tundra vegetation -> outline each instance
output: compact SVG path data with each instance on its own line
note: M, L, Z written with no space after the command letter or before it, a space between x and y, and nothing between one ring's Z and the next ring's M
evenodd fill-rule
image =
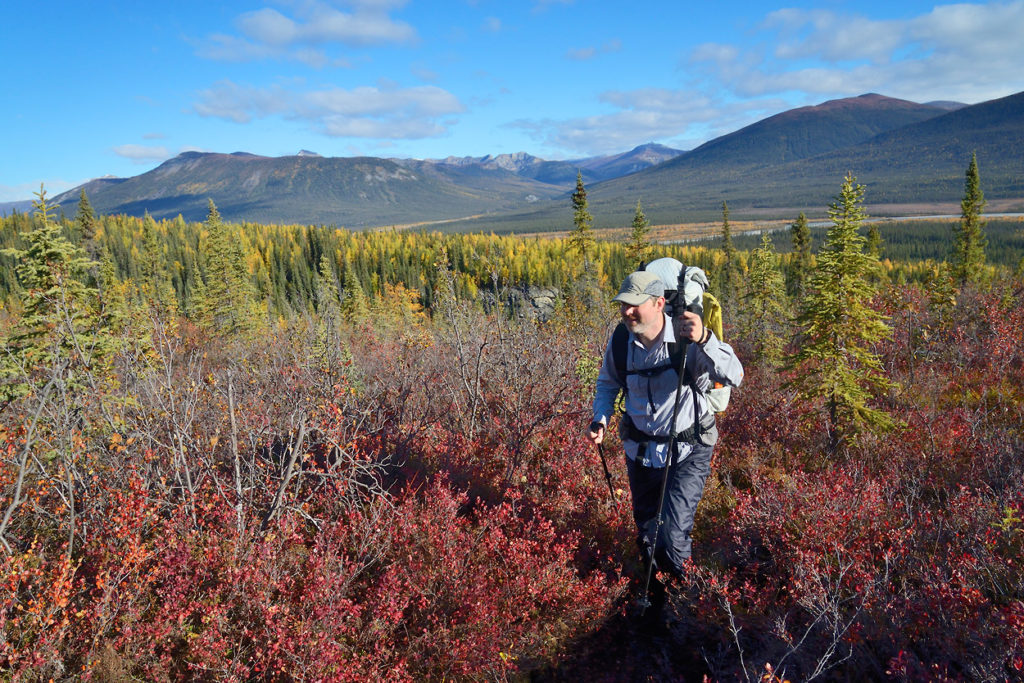
M573 197L577 234L567 240L224 223L211 203L206 222L93 215L84 194L75 220L53 215L41 190L34 215L15 214L0 223L0 335L0 677L11 680L397 680L505 679L916 680L1005 680L1024 670L1024 295L1020 271L986 258L969 171L962 236L929 259L887 260L884 235L875 254L858 232L864 190L847 176L830 211L833 225L815 256L804 217L795 217L792 253L778 253L768 238L755 250L649 245L640 205L629 245L592 238L582 182ZM696 525L696 561L669 601L674 621L667 640L650 642L633 631L630 579L638 573L628 501L610 496L596 452L583 435L596 368L616 313L606 302L637 254L671 255L732 283L725 335L747 365L747 378L720 419L721 440ZM535 316L512 291L543 286L564 294L553 314ZM620 448L608 444L614 485L627 489Z

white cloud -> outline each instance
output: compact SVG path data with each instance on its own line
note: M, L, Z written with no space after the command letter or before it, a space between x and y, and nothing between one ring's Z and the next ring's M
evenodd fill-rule
M535 3L532 12L537 13L545 11L550 7L554 5L570 5L574 4L575 0L535 0Z
M520 120L509 125L522 130L551 147L586 155L616 153L650 141L656 141L682 148L691 148L705 140L735 129L769 112L774 113L785 107L778 101L757 101L740 104L722 104L699 92L652 88L627 91L610 91L601 94L599 99L618 110L608 114L562 120Z
M349 89L336 88L308 91L297 91L279 85L266 88L244 86L223 80L212 88L199 93L199 101L195 105L195 111L203 116L222 118L244 124L254 119L275 116L308 122L314 129L332 137L350 137L412 139L437 136L444 133L450 123L441 119L464 111L464 107L456 97L447 91L431 85L403 88L390 84Z
M347 14L325 6L321 7L310 16L307 24L302 25L296 40L312 42L338 42L351 45L361 45L412 42L416 37L416 32L411 26L403 22L396 22L384 14L375 12Z
M502 27L502 23L500 19L496 17L491 16L486 18L484 22L483 29L488 32L496 33L501 31Z
M112 148L113 153L121 157L126 158L138 164L143 164L165 160L171 156L167 148L163 146L147 146L135 144L124 144Z
M711 43L705 43L694 47L690 54L690 61L703 62L715 62L723 64L735 61L740 57L740 51L737 46L731 45Z
M622 46L620 39L612 39L602 44L599 48L593 46L584 48L575 49L571 49L566 52L565 57L570 60L577 61L584 61L592 59L599 54L606 54L620 51Z
M387 120L338 116L328 116L323 119L321 128L324 133L332 137L347 137L377 139L421 139L443 135L447 129L438 123L428 120L404 117L394 117Z
M415 29L407 23L393 19L388 12L404 5L404 1L380 0L359 0L349 3L352 11L343 11L322 0L308 0L293 4L294 16L288 16L273 8L264 8L244 13L236 19L235 24L241 35L213 34L199 47L196 53L205 58L224 61L249 61L271 58L287 58L320 67L331 63L331 59L316 46L342 45L357 46L413 43L418 38Z
M428 82L437 82L440 77L438 73L421 64L414 64L410 69L411 73L420 80Z
M205 43L199 46L196 53L201 57L217 61L236 62L242 62L268 58L285 56L285 50L264 44L257 44L238 37L222 34L216 34L209 37Z
M785 9L770 13L762 25L765 30L777 32L775 56L781 59L800 59L808 57L821 59L831 63L866 60L876 63L886 63L894 52L905 44L900 23L895 21L879 21L857 16L846 16L823 10L810 10Z
M336 114L354 116L386 116L395 112L407 112L414 115L431 117L460 112L464 110L455 97L443 89L433 86L420 86L402 89L382 89L375 87L362 86L351 90L337 89L317 91L306 93L298 107L297 113L304 109L306 115Z
M566 58L575 61L584 61L592 59L596 56L597 52L596 48L588 47L589 48L571 49L566 52Z
M519 120L510 124L554 149L589 154L615 152L651 140L685 149L792 107L871 92L917 101L952 100L974 103L1024 90L1024 0L999 2L941 5L926 13L903 20L878 20L826 10L789 9L770 12L740 44L704 43L689 51L679 66L683 84L678 90L653 88L605 92L598 98L608 109L608 113L565 120ZM610 42L600 48L590 47L569 52L567 58L591 58L614 45Z
M222 81L210 89L199 92L200 100L194 107L195 111L202 116L226 119L239 123L249 123L254 117L259 118L286 112L288 93L278 86L263 89L240 86L229 81Z
M295 22L274 9L266 8L260 10L244 13L236 21L237 25L250 39L272 45L286 45L296 41L300 35L300 28Z
M408 4L408 0L349 0L348 5L380 11L392 9L397 9L403 7Z
M1024 30L1024 0L1004 2L941 5L924 14L904 20L877 20L825 10L784 9L770 13L758 28L756 37L743 46L707 44L690 52L686 69L701 72L737 96L762 96L796 91L804 93L807 101L872 92L918 101L955 99L971 103L1004 96L1024 89L1024 41L1019 37ZM762 46L768 44L777 46L770 52Z
M288 55L290 59L306 64L308 66L319 69L328 65L331 61L323 51L312 48L300 48L293 51Z
M909 22L907 36L935 53L938 59L946 60L955 57L967 62L974 60L983 60L973 64L964 64L978 75L993 68L1005 73L1008 69L1019 73L1024 53L1024 41L1020 40L1024 28L1024 1L1019 0L1008 3L995 3L983 6L967 5L952 5L936 7L932 12Z

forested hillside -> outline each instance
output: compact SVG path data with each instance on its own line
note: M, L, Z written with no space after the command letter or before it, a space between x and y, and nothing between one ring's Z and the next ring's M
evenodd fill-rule
M862 231L864 188L847 176L829 210L832 223L813 251L805 219L794 217L790 251L781 257L769 238L747 251L734 245L725 212L720 246L653 246L639 205L627 242L594 239L581 182L575 197L575 228L567 240L229 223L209 201L204 222L95 215L83 195L75 219L61 222L45 203L0 223L0 339L0 677L12 680L758 680L1010 680L1024 670L1024 281L1020 268L991 257L969 171L962 221L949 225L948 251L934 259L881 262L882 236ZM650 255L670 255L705 269L725 307L725 340L734 345L747 373L719 421L721 436L694 532L695 562L671 591L667 634L646 635L634 620L637 566L624 460L614 436L605 447L612 479L606 483L598 453L585 437L597 368L617 311L608 303L624 274ZM554 307L537 316L519 309L530 287L546 287Z
M432 308L438 285L437 264L445 253L455 273L456 294L475 300L481 292L536 286L563 288L575 277L573 260L562 240L525 240L513 237L409 231L354 231L319 227L220 223L217 227L236 246L254 295L273 317L305 314L315 309L318 273L324 258L331 269L330 277L340 286L358 287L370 299L383 296L386 285L407 287L428 308ZM143 284L147 277L169 282L180 310L191 311L202 282L218 277L211 269L209 248L215 236L208 223L115 216L96 217L93 253L108 256L117 278ZM600 241L601 280L616 281L628 273L625 253L621 245ZM0 220L0 247L20 248L25 244L22 236L35 222L26 213ZM16 274L17 259L9 253L0 257L0 295L7 296L19 290ZM709 251L675 246L666 252L706 268L714 268L714 257ZM62 233L73 242L82 240L81 227L69 219L62 225Z
M941 261L950 250L950 239L958 219L916 219L895 221L878 220L876 227L881 238L880 256L891 268L900 263L914 263L924 261ZM985 231L988 243L987 260L992 263L1013 268L1024 259L1024 218L990 218L986 220ZM744 251L751 251L759 246L762 238L758 230L735 235L734 241L737 248ZM776 230L771 233L772 244L781 254L790 253L793 249L791 237L788 230ZM828 228L824 226L815 226L810 228L814 250L822 244ZM698 242L715 249L720 243L720 237L715 236ZM866 236L870 229L869 225L863 225L860 231Z
M438 282L436 264L444 251L453 266L457 295L470 298L510 288L553 287L562 290L575 278L573 257L562 240L424 231L357 231L311 226L241 223L222 226L241 251L251 285L271 316L290 316L315 307L317 272L324 255L338 284L358 285L366 296L379 297L387 284L412 288L426 308L432 308ZM93 255L108 253L117 278L140 284L147 259L153 263L154 277L167 278L180 310L191 311L199 282L209 277L207 254L211 234L206 223L116 215L95 217L96 244ZM947 255L953 220L885 222L878 227L882 236L881 255L890 280L922 282L934 264ZM1013 268L1024 258L1024 227L1018 219L988 219L989 261ZM698 243L663 245L658 252L707 270L714 278L721 267L720 236ZM601 240L596 242L601 281L609 288L637 264L630 262L623 245ZM0 249L22 248L24 235L34 223L31 214L17 214L0 220ZM16 258L0 252L0 296L7 297L20 290L15 271ZM771 234L783 269L790 269L793 249L788 229ZM760 233L733 237L740 251L751 252L760 244ZM68 217L62 223L63 234L72 241L82 241L81 226ZM826 227L811 227L813 253L821 247ZM749 256L739 256L744 269Z

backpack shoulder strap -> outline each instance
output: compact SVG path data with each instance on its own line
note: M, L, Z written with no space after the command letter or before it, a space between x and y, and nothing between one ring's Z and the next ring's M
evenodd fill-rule
M627 371L628 338L629 334L628 330L623 323L619 323L614 330L611 341L613 365L620 380L625 384L625 379Z
M669 364L672 369L678 371L678 369L682 364L682 356L684 349L684 345L677 342L671 342L667 344L667 350L669 354ZM685 372L689 373L689 367L687 367Z
M627 362L629 331L623 323L619 323L614 330L611 341L612 351L612 361L618 376L624 384L627 374L632 374L627 368ZM669 353L669 363L651 370L660 371L671 369L676 369L680 366L683 349L683 345L676 342L671 342L666 346Z

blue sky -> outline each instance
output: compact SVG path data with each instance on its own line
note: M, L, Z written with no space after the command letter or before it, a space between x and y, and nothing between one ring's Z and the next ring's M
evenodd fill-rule
M951 4L902 0L821 0L783 4L736 0L730 3L577 0L256 0L151 2L9 1L0 3L0 79L4 94L0 115L0 202L27 199L44 182L51 196L97 176L135 176L184 151L247 152L276 157L308 150L327 156L441 157L526 152L548 159L568 159L625 151L650 140L684 150L785 109L871 92L917 101L950 100L973 103L1024 91L1024 1Z

